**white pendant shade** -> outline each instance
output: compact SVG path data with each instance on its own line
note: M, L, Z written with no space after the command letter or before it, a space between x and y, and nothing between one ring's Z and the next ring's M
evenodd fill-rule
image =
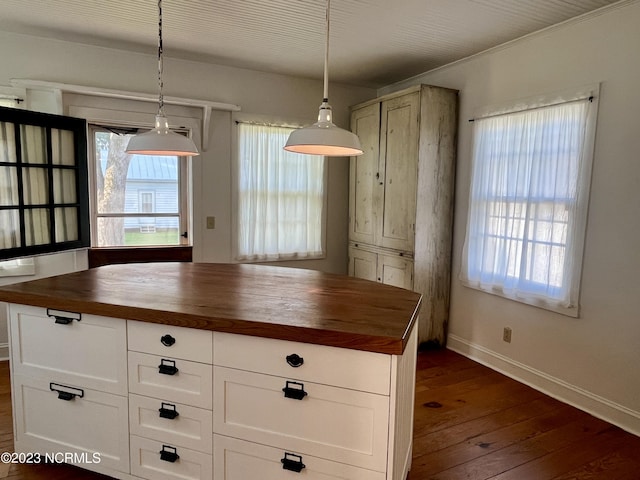
M136 135L130 139L125 152L129 154L150 155L183 156L191 156L200 155L193 141L187 137L174 132L169 129L167 118L161 115L157 115L154 129L144 133Z
M319 110L318 121L312 125L292 131L283 150L303 154L330 156L355 156L364 154L358 137L353 133L338 127L332 123L331 108L328 102L328 68L329 46L330 6L330 0L327 0L326 15L326 33L324 75L324 98Z
M304 154L331 156L355 156L363 153L358 137L354 133L338 127L331 122L331 107L324 101L321 106L318 121L312 125L299 129L293 131L290 135L284 148L287 151Z
M162 0L157 0L158 5L158 113L155 118L155 127L148 132L136 135L130 139L125 152L129 154L167 156L193 156L200 155L193 141L187 137L173 132L169 129L168 120L164 114L163 85L163 51L162 28Z

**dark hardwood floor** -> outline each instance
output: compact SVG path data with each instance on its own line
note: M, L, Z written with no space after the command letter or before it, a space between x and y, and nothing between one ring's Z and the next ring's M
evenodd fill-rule
M418 359L413 464L408 480L588 480L640 480L640 438L551 398L448 350L420 352ZM33 466L0 464L0 477L16 480L82 480L102 479L106 477L65 465ZM8 362L0 362L0 451L12 451L13 442Z

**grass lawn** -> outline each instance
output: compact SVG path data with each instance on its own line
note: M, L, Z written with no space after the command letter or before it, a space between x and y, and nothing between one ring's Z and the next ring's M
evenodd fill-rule
M181 242L177 228L164 231L157 231L153 233L125 232L125 246L148 245L177 245Z

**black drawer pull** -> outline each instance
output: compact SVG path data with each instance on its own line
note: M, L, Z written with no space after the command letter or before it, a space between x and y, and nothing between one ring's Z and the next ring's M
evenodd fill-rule
M282 466L283 464L283 469L299 473L306 467L302 462L302 456L298 455L286 452L285 452L284 456L281 460Z
M174 463L180 458L175 447L172 447L167 445L163 445L162 450L158 453L160 453L160 459L167 462Z
M74 320L81 321L81 313L67 312L60 311L49 309L47 309L47 316L55 319L56 324L66 325L70 324Z
M58 399L70 401L77 397L84 398L84 390L76 388L54 383L50 383L50 390L58 393ZM67 389L62 391L60 388Z
M175 375L179 371L177 367L176 366L176 362L172 360L165 359L161 359L161 363L158 367L159 371L160 374L169 375Z
M175 344L176 343L176 339L172 336L170 334L166 334L161 337L161 343L165 346L169 347Z
M176 406L172 404L162 402L159 411L159 417L173 420L174 419L179 416L179 414L176 409Z
M306 396L308 395L304 388L304 384L302 383L291 381L286 381L286 386L282 389L285 397L298 400L302 400ZM291 386L294 384L295 388Z
M289 365L295 368L302 366L304 362L304 358L299 356L299 355L294 353L290 355L286 356L286 360Z

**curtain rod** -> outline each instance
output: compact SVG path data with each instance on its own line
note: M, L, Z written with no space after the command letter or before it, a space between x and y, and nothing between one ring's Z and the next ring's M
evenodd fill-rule
M572 103L580 102L586 100L592 103L595 96L591 95L588 97L582 97L567 101L563 101L541 105L536 107L526 108L521 109L512 111L507 111L503 113L499 113L482 116L469 119L468 122L473 122L479 120L497 117L521 112L530 111L561 105Z

